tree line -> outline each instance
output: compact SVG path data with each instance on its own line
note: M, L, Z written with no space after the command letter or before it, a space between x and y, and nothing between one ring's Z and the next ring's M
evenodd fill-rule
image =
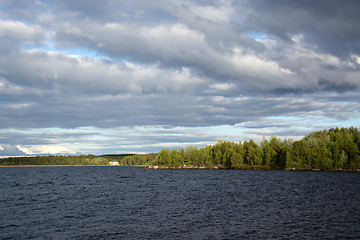
M28 165L60 165L58 166L65 165L82 165L86 166L91 165L95 165L99 166L104 165L108 165L109 161L106 157L91 155L81 155L79 156L43 156L21 157L13 157L0 159L0 166L12 166L17 165L21 166Z
M319 131L315 131L309 134L300 140L296 141L289 139L282 140L277 137L273 137L256 142L251 139L249 141L239 142L218 141L216 144L200 148L189 146L184 149L163 149L158 153L141 154L107 155L98 156L92 155L70 156L43 156L8 158L0 159L0 165L6 166L13 165L108 165L110 161L118 161L120 165L142 165L157 166L165 168L212 168L235 169L283 169L312 170L316 169L323 170L360 170L360 134L357 128L351 127L349 128L332 128L328 130Z
M349 128L332 128L328 130L319 131L315 131L309 134L300 140L296 141L289 139L282 140L277 137L271 137L269 140L265 138L257 143L251 139L249 141L237 142L218 141L216 144L200 148L189 146L185 149L163 149L155 155L137 155L125 157L124 161L132 163L139 163L154 166L173 168L213 168L236 169L270 169L323 170L360 170L360 134L357 128L351 127Z

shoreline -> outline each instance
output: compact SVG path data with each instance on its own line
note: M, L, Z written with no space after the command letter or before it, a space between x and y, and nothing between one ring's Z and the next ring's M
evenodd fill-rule
M143 166L147 169L156 170L250 170L279 171L310 171L319 172L317 171L326 172L360 172L360 169L355 170L349 169L336 169L332 170L318 169L305 169L287 168L283 169L279 168L274 168L255 166L247 166L240 168L233 168L213 167L197 167L193 166L189 167L176 167L162 166L158 166L154 165L156 166L147 166L149 167Z
M355 170L349 169L337 169L333 170L313 169L305 169L287 168L283 169L254 166L245 167L241 168L234 168L212 167L199 167L195 166L177 167L164 166L140 165L0 165L0 168L23 167L140 167L151 170L248 170L281 171L295 171L300 172L298 171L329 172L360 172L360 169Z

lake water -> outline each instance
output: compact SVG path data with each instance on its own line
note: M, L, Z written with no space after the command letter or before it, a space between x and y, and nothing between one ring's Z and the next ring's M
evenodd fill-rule
M230 170L153 170L131 167L16 167L12 168L0 168L0 239L257 239L261 238L274 239L335 239L360 238L360 174L349 172L313 172Z

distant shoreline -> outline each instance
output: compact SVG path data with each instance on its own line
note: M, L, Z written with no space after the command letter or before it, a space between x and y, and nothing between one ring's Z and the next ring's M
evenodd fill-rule
M117 167L119 166L105 165L0 165L0 167L86 167L84 166L91 167L105 167L107 166L112 167Z

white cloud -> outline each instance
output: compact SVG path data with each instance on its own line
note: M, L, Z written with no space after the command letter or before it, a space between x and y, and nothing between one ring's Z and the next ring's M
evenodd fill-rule
M356 60L355 61L355 62L360 65L360 56L358 55L353 54L351 57Z
M43 37L44 32L42 28L38 26L28 26L25 24L21 22L17 21L12 21L0 20L0 38L3 38L12 39L16 41L20 41L27 42L35 41L35 42L39 40Z
M218 23L227 23L231 21L232 13L233 15L234 10L231 6L231 3L228 1L221 1L221 4L217 6L213 6L209 5L207 6L192 4L192 2L188 2L187 4L190 4L192 10L194 14L200 17L213 22Z
M191 74L188 68L183 68L179 71L168 70L159 68L155 65L140 65L135 63L127 62L123 64L111 63L106 63L101 60L72 55L66 55L60 52L54 52L42 50L23 50L16 60L20 64L21 72L7 61L4 58L2 62L9 73L14 75L12 81L19 86L23 84L32 87L64 92L105 93L117 94L126 93L138 94L145 93L151 93L155 91L170 92L187 92L191 89L195 89L206 82L202 79ZM2 86L6 83L3 79Z
M72 154L72 155L76 154L76 152L64 146L58 145L45 145L41 146L33 146L29 152L30 155L30 153L33 154Z
M25 153L26 154L32 155L35 154L33 151L31 151L29 147L19 146L21 145L16 145L16 148L21 151Z
M229 83L231 84L227 83L216 83L218 84L214 84L210 86L210 88L218 90L231 90L229 89L233 88L233 84Z

